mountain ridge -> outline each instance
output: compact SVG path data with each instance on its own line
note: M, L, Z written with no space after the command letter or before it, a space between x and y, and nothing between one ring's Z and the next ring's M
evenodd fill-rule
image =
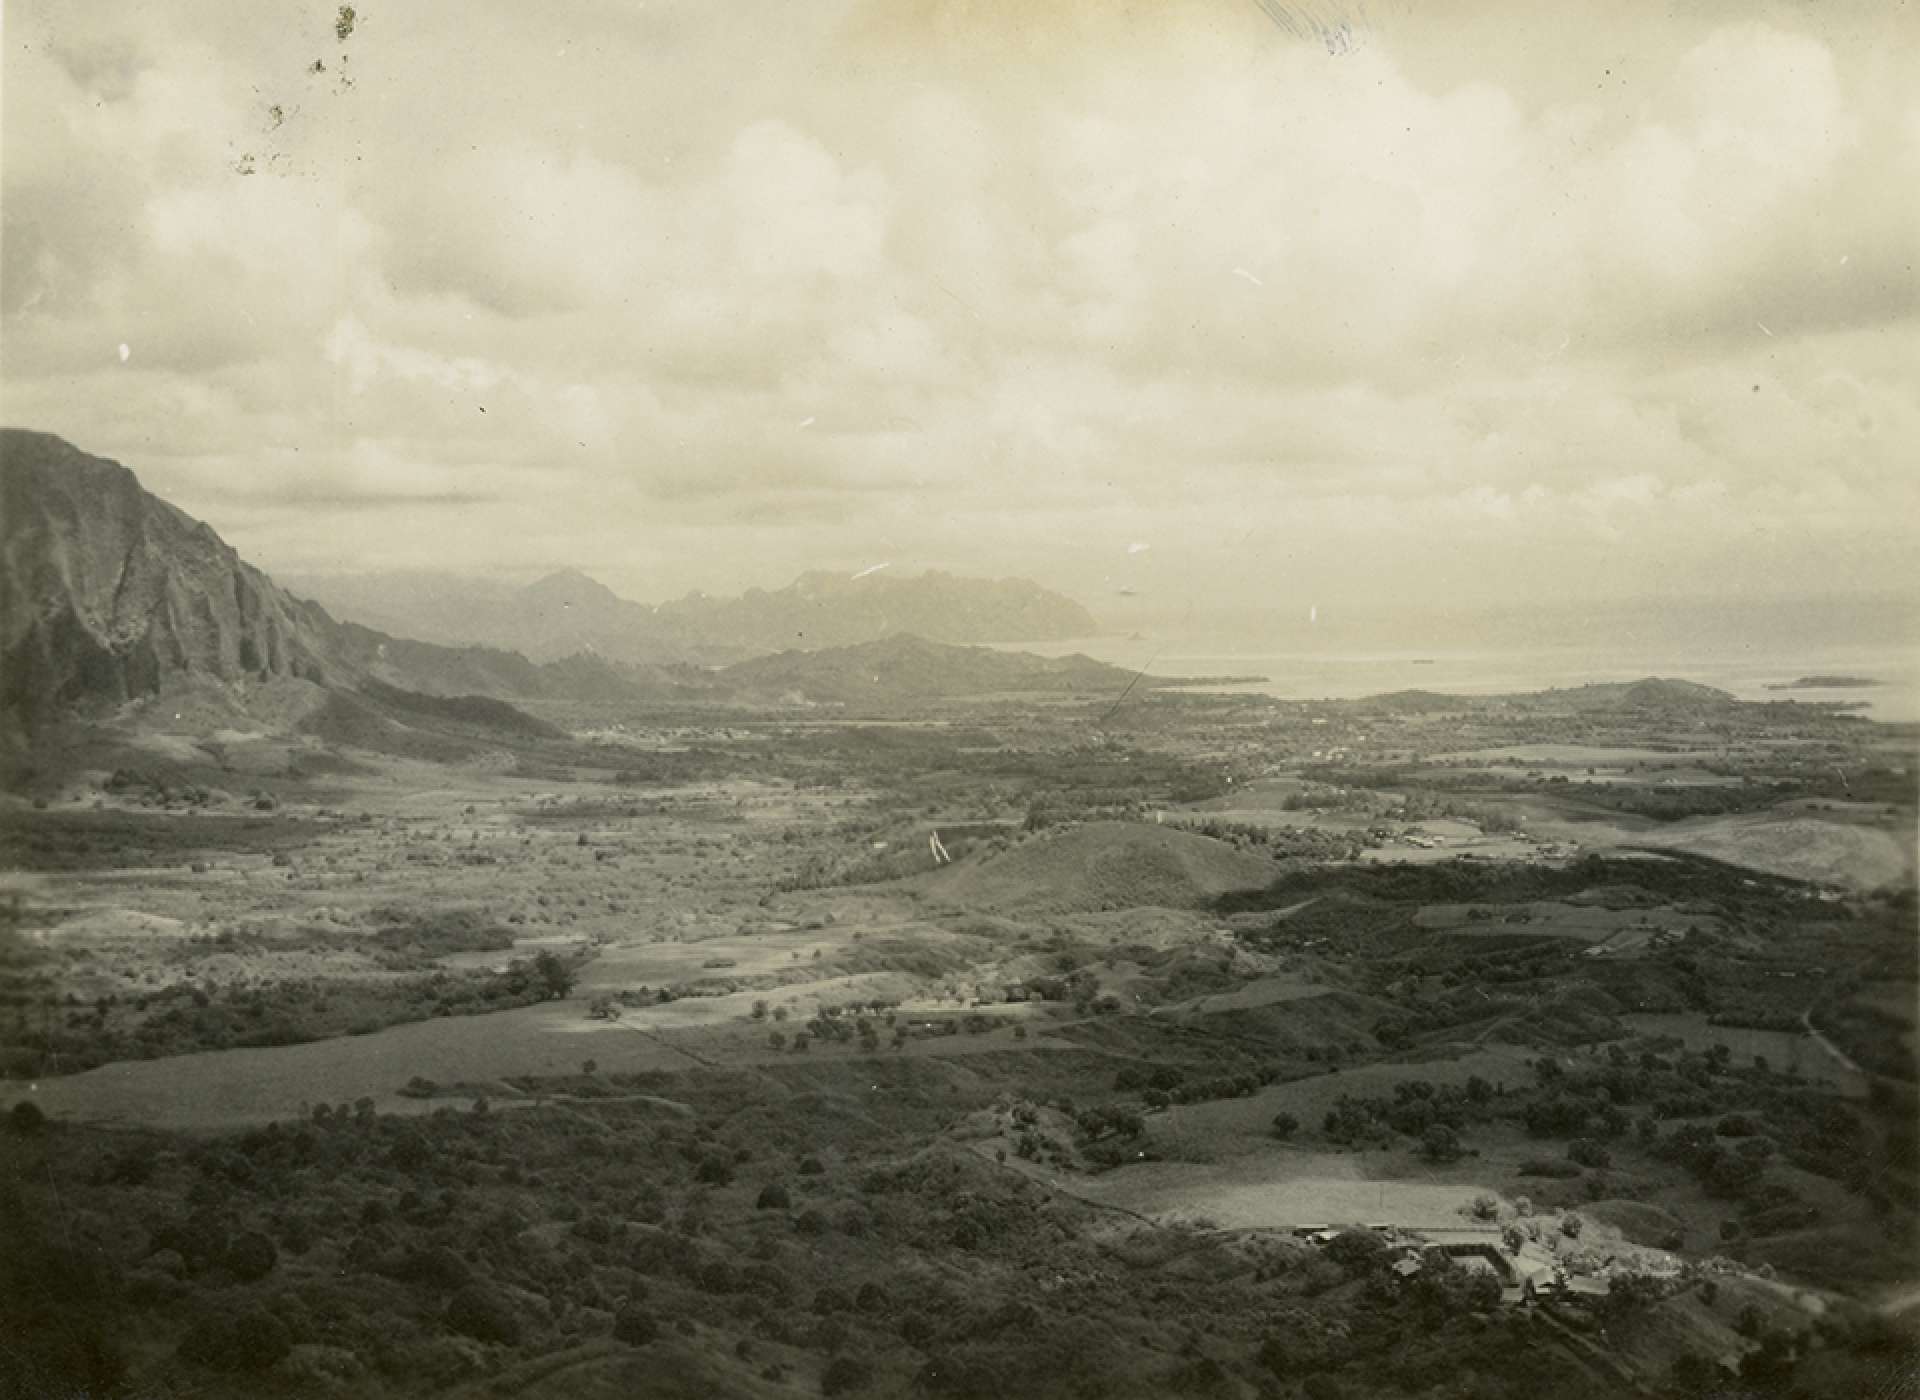
M718 669L627 663L582 645L544 662L500 646L447 646L337 619L320 603L297 596L243 558L210 527L145 489L132 470L46 433L0 428L0 711L34 722L156 696L180 683L227 685L227 704L246 708L243 691L281 681L307 682L352 704L328 703L327 712L349 730L377 731L380 725L354 717L370 705L391 722L423 717L546 736L545 725L495 702L554 699L577 702L694 701L729 703L890 704L1016 691L1079 695L1117 689L1128 673L1079 656L1057 660L924 639L897 629L855 645L775 652ZM643 609L570 568L526 586L550 634L570 640L569 614ZM801 578L794 590L838 595L862 582L818 573ZM937 592L953 580L935 575L927 586Z
M499 649L441 647L334 619L320 604L295 596L245 560L209 526L143 488L131 468L90 454L49 433L0 428L0 710L33 722L88 708L110 707L160 693L169 678L188 677L230 683L302 680L335 690L382 686L434 696L478 694L499 698L622 692L634 677L586 657L548 668Z
M740 662L719 671L716 678L728 687L749 695L833 705L884 704L935 697L964 698L1004 693L1082 695L1121 692L1134 677L1129 672L1078 654L1058 659L981 647L955 646L905 632L878 640L844 647L809 650L797 649Z
M956 645L1058 641L1096 633L1098 624L1080 603L1021 578L979 579L933 569L917 575L807 571L781 590L751 589L724 598L695 591L655 605L631 600L571 566L519 587L427 571L294 577L293 583L339 616L438 644L504 646L543 662L587 649L615 660L643 663L725 664L788 650L858 645L905 633Z
M226 679L286 677L323 681L332 662L324 637L332 622L321 609L287 594L240 556L211 529L143 488L130 468L89 454L50 434L0 429L0 681L0 708L29 714L86 700L123 701L154 692L166 672L193 671Z

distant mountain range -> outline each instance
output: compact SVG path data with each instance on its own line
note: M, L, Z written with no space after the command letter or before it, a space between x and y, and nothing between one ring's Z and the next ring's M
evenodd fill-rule
M903 577L884 572L853 576L811 571L780 591L751 590L737 598L694 594L655 606L628 600L578 570L567 569L518 588L445 574L409 573L293 577L289 585L318 600L336 615L390 632L448 645L482 645L509 648L541 662L588 650L613 660L649 664L680 662L716 664L784 651L857 645L904 633L952 644L1057 641L1094 634L1098 623L1079 603L1027 581L971 579L938 572Z
M597 651L590 639L605 625L654 610L622 600L581 574L558 574L513 595L528 627L542 619L553 659L537 661L500 646L451 646L405 638L333 616L320 604L297 597L239 557L211 528L143 489L131 471L48 434L0 429L0 713L36 722L152 696L180 683L304 683L379 712L379 722L354 720L366 732L428 718L530 734L544 727L503 707L423 705L421 697L593 701L679 700L730 703L881 704L1006 692L1120 693L1130 673L1079 657L1055 660L896 635L843 648L781 652L720 669L621 662ZM825 635L881 626L890 607L913 617L952 603L952 628L994 630L1024 617L1032 627L1085 626L1074 605L1027 584L990 584L931 575L883 587L813 575L789 589L735 600L686 600L662 610L678 618L714 619L734 638L773 636L781 618L818 619Z

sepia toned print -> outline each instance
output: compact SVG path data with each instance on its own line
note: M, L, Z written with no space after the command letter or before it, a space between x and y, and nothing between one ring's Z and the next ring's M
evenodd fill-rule
M644 0L472 5L4 0L0 124L0 1399L750 1397L1835 1400L1907 1394L1919 1373L1920 523L1920 25L1898 5L1370 0Z

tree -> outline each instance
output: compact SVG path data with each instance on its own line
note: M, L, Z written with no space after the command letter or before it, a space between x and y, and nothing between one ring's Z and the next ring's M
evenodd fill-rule
M651 1313L643 1308L630 1304L621 1309L616 1316L612 1333L616 1340L628 1345L642 1346L654 1341L658 1334L658 1326Z
M1451 1128L1442 1123L1434 1123L1428 1126L1423 1136L1422 1151L1428 1159L1437 1162L1450 1162L1460 1157L1462 1150L1458 1134Z
M1351 1274L1361 1273L1384 1261L1388 1253L1388 1247L1385 1241L1371 1231L1349 1230L1343 1232L1328 1243L1324 1251L1326 1256Z
M1610 1290L1602 1310L1609 1319L1620 1320L1647 1310L1664 1297L1665 1290L1659 1280L1649 1275L1629 1272L1619 1272L1612 1276Z
M1321 1372L1307 1377L1303 1387L1308 1400L1346 1400L1348 1392L1338 1379L1329 1373Z
M38 1105L28 1100L21 1100L13 1105L7 1115L8 1128L13 1132L22 1135L31 1135L39 1132L45 1126L46 1116Z
M1275 1115L1271 1123L1271 1130L1274 1137L1283 1140L1290 1139L1299 1128L1299 1119L1289 1112L1282 1112Z
M457 1290L449 1300L445 1317L446 1324L451 1330L484 1342L517 1345L521 1335L520 1318L511 1306L480 1284L470 1284Z
M277 1262L277 1250L270 1238L258 1231L248 1231L235 1238L228 1247L224 1259L225 1268L238 1280L244 1282L255 1282L271 1273Z
M551 950L544 949L536 954L534 961L534 972L541 984L546 999L562 999L570 994L576 979L575 970L566 960Z
M292 1349L293 1341L285 1326L269 1312L250 1307L236 1314L224 1311L207 1314L194 1323L179 1344L178 1353L182 1359L214 1370L230 1372L264 1371L275 1365Z
M1710 1394L1722 1386L1726 1378L1724 1372L1709 1359L1689 1350L1676 1357L1670 1369L1670 1389L1678 1395L1691 1397Z
M822 1374L821 1388L822 1394L829 1397L836 1396L864 1388L871 1382L873 1373L871 1364L862 1359L844 1355L833 1357Z
M1598 1169L1607 1167L1610 1163L1610 1154L1604 1145L1592 1139L1576 1139L1569 1144L1567 1151L1568 1158L1581 1166Z
M1281 1335L1271 1334L1264 1339L1257 1353L1257 1359L1262 1366L1276 1377L1284 1379L1290 1374L1294 1365L1293 1355L1286 1340Z

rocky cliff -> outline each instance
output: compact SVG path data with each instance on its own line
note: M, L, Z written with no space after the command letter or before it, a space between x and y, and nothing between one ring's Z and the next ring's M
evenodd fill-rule
M294 599L241 559L212 529L145 491L127 467L86 454L55 436L19 430L0 430L0 708L36 716L88 701L122 701L157 691L168 672L191 672L228 680L290 676L324 681L330 669L326 636L333 624L317 606Z

